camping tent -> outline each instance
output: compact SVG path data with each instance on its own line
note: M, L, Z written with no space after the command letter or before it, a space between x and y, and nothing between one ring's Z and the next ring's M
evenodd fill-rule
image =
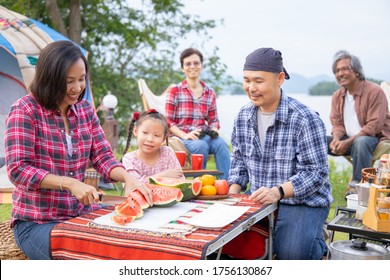
M69 40L69 39L45 25L35 20L31 19L0 6L0 140L0 161L4 154L4 142L3 144L5 125L5 120L11 106L17 99L25 95L30 84L34 76L36 61L42 49L48 44L54 41L63 40ZM93 103L93 98L91 88L88 81L87 86L86 93L84 98ZM84 49L80 48L87 58L88 54Z

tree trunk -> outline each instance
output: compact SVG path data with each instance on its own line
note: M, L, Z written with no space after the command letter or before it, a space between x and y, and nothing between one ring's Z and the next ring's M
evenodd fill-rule
M74 42L78 44L80 44L81 40L82 24L81 17L81 0L71 0L69 8L70 8L69 21L69 38Z
M63 20L61 16L59 8L56 0L45 0L45 3L50 16L51 20L53 23L53 28L65 36L68 37L67 31Z

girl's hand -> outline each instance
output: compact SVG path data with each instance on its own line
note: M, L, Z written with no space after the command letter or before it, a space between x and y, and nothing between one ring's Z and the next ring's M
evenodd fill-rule
M150 206L152 206L153 205L152 196L150 189L144 184L138 180L134 178L134 177L127 173L129 175L125 177L124 190L125 188L125 196L127 196L132 192L136 190L140 191L143 195L147 201Z

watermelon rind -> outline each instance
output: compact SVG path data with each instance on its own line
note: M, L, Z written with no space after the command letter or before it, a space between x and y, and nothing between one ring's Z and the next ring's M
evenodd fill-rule
M197 196L200 192L201 188L201 183L198 187L197 180L177 179L168 178L160 177L149 177L149 181L151 184L168 187L177 188L181 190L183 194L183 197L181 201L187 201ZM176 181L179 183L173 184L169 184L162 182L165 179L172 180L172 181ZM193 185L197 186L196 190L194 192Z
M180 201L178 201L174 198L170 199L172 200L161 202L155 202L154 201L153 206L158 207L170 207L178 203Z
M162 186L151 184L146 183L146 186L150 189L152 194L153 206L160 207L169 207L174 205L181 201L183 197L183 193L180 189L176 189L165 186Z

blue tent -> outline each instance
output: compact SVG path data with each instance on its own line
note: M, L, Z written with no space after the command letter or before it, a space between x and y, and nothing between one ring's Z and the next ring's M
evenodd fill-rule
M33 19L28 18L0 6L0 75L16 80L22 86L28 88L34 73L34 66L41 50L49 43L60 40L69 40L69 39L53 29L44 24ZM93 97L91 88L89 82L87 84L85 99L93 103ZM80 47L84 55L88 58L88 52ZM27 67L31 69L30 73L24 73ZM2 98L3 94L12 95L12 93L0 93ZM0 113L3 111L0 108ZM3 76L3 83L5 79Z
M19 98L27 94L27 90L35 74L35 65L41 51L46 45L52 42L60 40L70 40L44 24L9 10L0 5L0 139L4 139L5 119L9 112L11 105ZM88 79L86 91L84 98L93 104L93 97L89 81ZM4 150L3 141L0 141L0 159L4 154ZM84 55L88 58L88 52L80 47Z

